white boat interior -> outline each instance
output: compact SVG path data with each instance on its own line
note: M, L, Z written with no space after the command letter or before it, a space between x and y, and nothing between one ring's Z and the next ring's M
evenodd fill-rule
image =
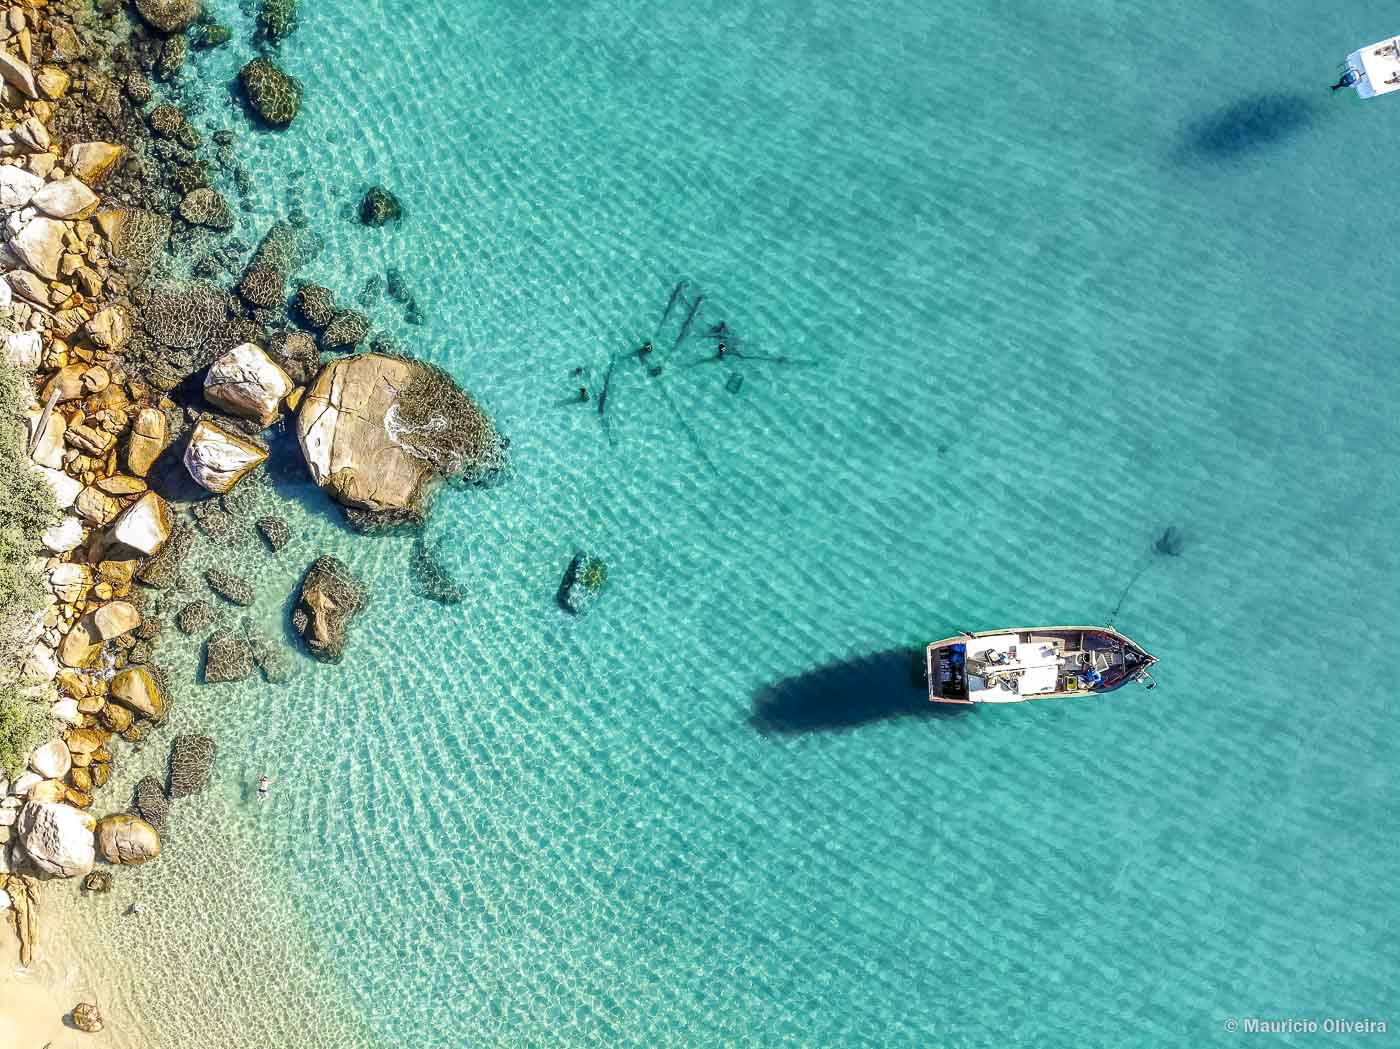
M1354 52L1347 59L1347 66L1355 75L1355 80L1351 85L1361 98L1370 98L1400 90L1400 36L1376 42Z

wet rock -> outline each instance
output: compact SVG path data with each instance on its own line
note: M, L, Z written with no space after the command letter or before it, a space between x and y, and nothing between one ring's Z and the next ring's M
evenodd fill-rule
M141 322L152 337L164 346L178 348L191 348L209 339L216 329L227 321L232 305L230 298L224 290L208 281L194 281L187 284L166 284L152 289L141 312Z
M255 594L251 586L241 577L224 569L212 568L206 571L205 576L207 583L216 594L233 604L244 607L252 605L255 600Z
M334 352L348 352L368 336L370 328L368 317L356 310L343 310L336 313L321 335L319 346L323 351Z
M277 552L284 548L291 540L291 530L283 518L273 515L269 515L259 518L256 522L256 527L273 552Z
M198 794L206 788L211 777L216 755L216 745L210 737L194 735L180 735L173 739L169 765L169 788L167 792L169 798L177 799Z
M195 529L182 522L177 522L165 546L158 555L144 562L137 571L136 578L146 585L163 590L173 588L178 578L180 569L195 538Z
M402 208L397 198L386 189L380 186L374 186L365 194L360 207L360 217L363 224L377 227L391 221L398 221L402 215Z
M329 289L313 283L306 283L298 289L294 302L296 309L309 327L320 330L330 325L336 315L333 292Z
M287 127L298 113L302 90L299 83L285 73L268 58L260 57L251 61L240 70L239 79L250 104L263 120L274 127Z
M136 11L143 21L153 29L166 34L182 32L195 22L200 13L200 0L135 0Z
M196 49L205 50L219 47L229 42L232 36L231 30L220 24L214 23L199 27L193 36L193 44Z
M607 580L607 565L602 559L579 551L575 554L566 571L557 596L558 602L564 609L575 615L582 614L588 610L604 588Z
M292 617L293 627L302 637L311 653L324 662L339 662L343 656L349 622L365 605L365 597L362 587L341 560L325 554L313 563L303 580Z
M149 775L142 778L135 786L130 811L144 820L160 832L165 832L169 808L169 800L166 795L164 785L154 776Z
M268 458L268 452L252 441L206 419L200 419L191 438L183 461L192 477L205 488L216 493L228 492L245 476Z
M192 189L182 200L179 207L179 214L189 223L218 230L230 230L236 225L235 215L222 195L217 190L206 187Z
M190 602L183 607L176 615L176 624L179 630L187 636L201 633L214 623L216 616L215 608L210 602L201 599Z
M275 642L257 629L250 619L244 619L242 624L245 637L250 647L254 663L267 683L281 685L289 679L290 673L285 647Z
M249 268L244 274L239 285L239 294L250 304L257 307L270 307L279 306L285 301L285 278L279 270L260 268Z
M251 648L246 639L238 632L226 628L217 631L211 635L206 644L204 679L206 683L218 683L242 681L252 673L254 666Z
M94 835L96 820L89 814L63 802L31 802L22 808L17 827L21 842L29 857L40 870L55 877L64 878L82 877L91 870L95 859Z
M297 0L263 0L258 10L257 25L260 32L272 41L279 41L289 35L295 29Z
M98 851L107 862L122 865L137 865L156 858L161 854L161 844L159 834L155 827L141 817L127 813L117 813L105 817L98 821L96 829Z

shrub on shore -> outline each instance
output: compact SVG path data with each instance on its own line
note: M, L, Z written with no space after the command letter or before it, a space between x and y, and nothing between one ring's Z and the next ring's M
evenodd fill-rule
M30 566L39 551L41 534L59 518L51 488L30 465L19 416L26 398L26 380L7 358L0 355L0 682L16 681L31 618L42 607L44 591L39 578Z
M0 772L13 779L24 771L34 750L53 734L53 724L47 703L24 698L11 686L2 686L0 690Z

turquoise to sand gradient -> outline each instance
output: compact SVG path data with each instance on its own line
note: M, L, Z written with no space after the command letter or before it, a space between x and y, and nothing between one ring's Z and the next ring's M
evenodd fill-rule
M217 555L258 585L257 622L279 638L298 575L322 551L345 558L374 593L339 667L298 657L290 685L198 686L191 641L163 644L183 683L171 730L209 730L222 748L215 787L177 809L164 858L78 911L144 978L113 993L159 1047L1230 1045L1230 1017L1399 1018L1394 652L1397 648L1400 257L1394 243L1400 102L1362 104L1326 91L1345 52L1400 28L1362 2L1142 3L517 3L308 0L279 60L307 87L301 114L286 133L254 132L225 86L250 53L250 14L218 0L237 42L193 57L183 98L202 101L201 128L234 130L256 185L238 232L249 244L292 210L307 214L326 247L305 273L350 303L394 265L424 310L418 327L388 297L367 298L374 323L460 378L512 439L513 474L497 488L447 492L427 530L467 598L445 608L413 594L410 538L356 538L308 481L286 439L269 472L298 540L275 558L256 544ZM963 629L1106 620L1136 573L1115 622L1161 659L1158 690L935 717L908 688L904 647ZM607 416L563 402L651 332L680 277L748 351L807 363L699 363L708 343L658 341L659 378L623 361ZM567 618L553 593L576 548L606 557L611 581L590 616ZM355 222L359 195L377 181L402 197L407 218L377 231ZM1169 524L1186 537L1180 557L1153 554L1152 541ZM116 917L133 895L161 901L137 922ZM269 804L250 797L262 770L278 778Z

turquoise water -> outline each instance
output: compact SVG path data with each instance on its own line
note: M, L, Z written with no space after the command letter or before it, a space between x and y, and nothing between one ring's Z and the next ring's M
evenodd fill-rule
M574 4L309 1L281 60L308 88L290 132L255 134L224 94L247 43L195 58L205 128L233 128L258 181L243 237L301 208L327 245L307 273L349 299L392 264L410 280L427 320L413 327L387 298L368 308L378 325L460 377L512 438L513 476L499 488L446 493L428 529L468 598L446 609L412 595L409 539L350 536L285 449L271 472L299 540L275 559L251 546L232 560L260 586L257 618L277 632L299 572L326 550L348 560L376 595L338 668L304 661L287 688L189 684L174 723L213 731L222 748L219 783L172 832L163 864L132 876L169 894L144 957L184 952L158 993L132 990L127 1004L173 1044L221 1046L1229 1045L1228 1017L1400 1018L1393 944L1397 743L1385 655L1396 643L1396 355L1386 335L1400 299L1386 243L1395 194L1387 172L1400 108L1328 97L1336 60L1395 28L1362 4L1031 4ZM1158 690L938 717L908 691L902 647L967 628L1106 620L1122 598L1116 624L1161 658ZM595 410L564 406L582 366L596 390L610 355L648 338L681 277L749 351L803 362L699 364L708 344L658 345L662 376L619 365L604 430ZM589 617L568 619L552 603L565 564L582 547L609 560L609 589ZM354 205L372 181L401 195L407 220L379 231L357 225ZM1153 555L1152 540L1169 524L1187 536L1179 558ZM278 776L273 802L259 808L247 790L264 768ZM211 6L247 40L250 19L224 0Z

